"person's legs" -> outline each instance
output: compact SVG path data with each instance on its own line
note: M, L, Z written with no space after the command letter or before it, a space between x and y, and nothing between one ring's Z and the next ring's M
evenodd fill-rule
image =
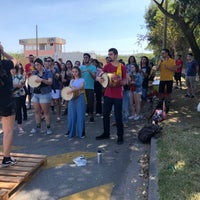
M123 143L123 136L124 132L123 128L122 115L122 99L114 99L114 111L116 120L117 132L118 139L117 142L119 143Z
M18 125L21 124L22 124L22 110L21 112L22 106L22 101L21 103L22 99L20 97L16 97L15 99L16 105L16 118Z
M87 101L88 109L88 113L90 117L90 121L93 122L94 120L93 111L94 113L94 90L90 89L87 89L86 91Z
M51 122L50 107L50 103L40 103L40 105L44 114L47 127L49 124L49 127Z
M110 134L110 115L113 103L112 99L108 97L104 97L104 103L103 116L103 120L104 134L109 136Z
M31 109L31 97L32 99L31 89L29 85L28 84L28 89L27 93L28 99L28 109Z
M195 76L191 76L190 78L189 76L190 82L190 87L191 85L190 89L191 87L190 91L191 97L194 97L196 92L196 77Z
M27 95L22 96L20 98L22 99L22 103L23 115L23 119L26 120L27 120L27 112L26 103L26 99Z
M99 82L95 82L95 86L96 100L96 114L102 114L102 101L101 103L102 99L102 86Z
M160 81L159 86L159 99L162 100L165 96L165 91L166 81Z
M33 105L35 113L35 117L36 125L37 125L41 123L41 107L39 103L35 102L33 102Z
M3 138L3 151L4 157L10 157L10 154L12 145L13 131L15 119L15 115L10 115L12 116L4 117L1 118L2 122Z
M188 75L186 78L186 80L187 92L186 97L189 97L191 94L191 90L190 79Z
M166 99L171 100L171 97L173 85L173 80L171 81L167 81L166 83L167 89L166 94L167 92L166 96Z
M126 123L128 122L129 110L130 101L129 94L130 91L128 90L124 90L123 95L123 107L122 105L123 109L123 122Z
M97 140L106 139L108 139L110 135L110 115L113 103L113 99L108 97L104 97L103 115L103 130L104 130L103 134L100 135L96 137Z
M68 102L68 125L69 137L74 137L74 136L76 132L76 115L75 104L74 100L72 100Z
M136 114L139 115L140 114L141 104L141 100L140 102L141 96L141 94L140 93L136 93L135 91L134 95L135 105Z
M80 137L81 138L83 133L85 130L84 131L85 125L84 126L85 122L85 109L86 109L84 96L83 94L79 96L78 99L74 100L76 101L75 105L76 103L75 107L77 115L77 133L78 137Z
M134 116L135 115L135 111L134 104L135 103L134 100L134 92L131 91L130 94L130 107L131 115Z

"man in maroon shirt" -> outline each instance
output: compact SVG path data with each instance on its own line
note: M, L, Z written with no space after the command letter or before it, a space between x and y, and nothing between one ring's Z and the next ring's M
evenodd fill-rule
M117 137L118 135L117 143L122 145L123 141L123 134L124 134L122 118L122 105L123 93L122 86L126 84L126 67L122 64L119 63L117 59L118 55L118 53L117 49L113 48L112 48L108 50L108 55L111 61L111 62L107 63L102 70L103 72L101 73L110 73L115 74L115 75L120 77L120 79L119 83L115 86L108 85L105 91L104 96L103 118L103 125L104 133L96 137L96 140L109 139L110 137L110 115L112 108L113 104L114 106L114 111L117 129ZM102 84L104 80L101 76L99 76L95 79L98 81Z

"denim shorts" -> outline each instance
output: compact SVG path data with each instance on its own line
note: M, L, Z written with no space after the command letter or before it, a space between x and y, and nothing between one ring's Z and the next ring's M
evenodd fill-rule
M34 92L32 99L30 100L34 103L50 103L51 101L51 93L43 94L35 94Z

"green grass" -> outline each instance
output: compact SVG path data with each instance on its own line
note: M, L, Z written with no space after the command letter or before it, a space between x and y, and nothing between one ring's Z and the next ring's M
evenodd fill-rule
M160 197L160 200L200 200L200 118L200 114L196 110L198 99L186 99L184 96L184 91L179 91L172 95L174 96L170 110L169 116L168 120L164 121L162 124L163 128L162 135L158 140L158 171L159 169L158 181Z

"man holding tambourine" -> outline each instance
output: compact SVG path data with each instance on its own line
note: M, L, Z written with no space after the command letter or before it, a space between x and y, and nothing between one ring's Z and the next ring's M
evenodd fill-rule
M104 81L106 81L103 75L106 74L108 75L110 80L107 82L109 82L105 90L104 96L103 117L103 126L104 130L103 134L100 135L96 137L96 140L109 139L110 137L110 115L113 104L114 106L114 112L116 121L117 131L117 137L118 135L117 143L122 145L123 141L123 134L124 134L122 118L122 107L123 91L122 86L126 84L126 67L122 64L117 61L118 53L117 49L113 48L112 48L108 50L108 55L110 58L111 62L105 65L103 69L102 70L103 72L95 79L98 81L103 85L104 85Z

